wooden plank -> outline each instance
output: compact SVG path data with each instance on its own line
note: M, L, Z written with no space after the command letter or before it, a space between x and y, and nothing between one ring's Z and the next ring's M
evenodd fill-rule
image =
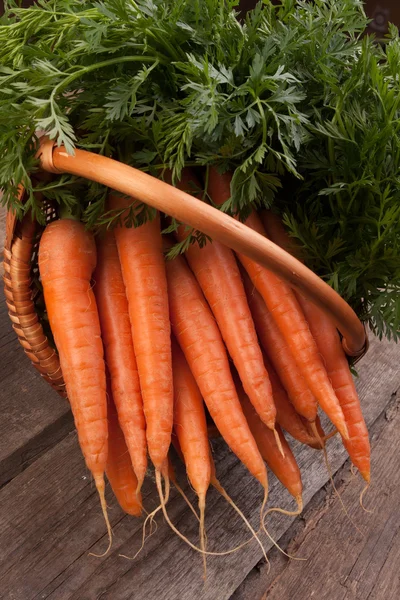
M291 526L280 540L281 547L289 554L299 556L308 554L308 536L315 530L319 532L325 520L331 514L332 506L339 502L336 494L333 490L331 484L327 483L314 497L303 512L301 519L295 520ZM291 562L280 552L274 549L268 555L270 566L261 560L249 574L232 596L231 600L264 600L274 586L282 583L282 588L285 588L286 571ZM386 431L388 424L398 409L400 394L400 389L392 397L388 406L375 422L370 430L372 446L372 453L373 487L379 490L381 487L376 469L379 459L377 455L379 453L378 442L383 437L388 435ZM361 511L359 504L359 495L352 493L351 499L348 494L345 501L350 513L356 513L362 522L362 529L364 536L374 544L376 523ZM349 468L350 461L347 461L335 476L335 484L342 497L346 489L354 484L354 477ZM341 520L349 535L358 534L342 511ZM366 504L372 506L371 489L366 496ZM307 576L308 566L306 562L300 576ZM374 578L378 577L376 570L368 568L368 572ZM333 552L343 552L339 541L338 546ZM364 596L358 594L357 597L364 600ZM325 558L329 564L330 556ZM357 573L354 567L352 575Z
M1 407L0 430L0 487L31 463L33 459L58 442L73 429L73 421L67 401L60 398L40 376L30 363L19 343L9 320L2 289L0 295L0 399Z
M45 599L58 600L90 600L101 596L102 600L147 600L161 597L166 600L192 598L225 600L230 596L262 556L259 547L253 543L234 555L208 558L208 579L203 583L200 557L175 536L159 518L157 533L148 539L143 551L135 561L124 559L120 554L132 555L140 548L142 521L122 515L110 499L110 512L115 536L112 551L104 558L89 556L90 551L100 553L106 548L105 530L95 492L77 447L75 437L71 435L43 456L0 491L0 546L4 551L0 568L0 586L3 598L17 600ZM385 341L380 343L375 340L360 367L359 388L367 421L370 426L383 411L393 392L400 383L400 374L397 367L400 356L400 348ZM220 479L254 525L258 527L261 489L219 440L214 446ZM248 538L248 533L236 515L214 491L209 491L207 525L210 550L227 549ZM306 503L326 483L327 477L320 453L307 448L298 448L296 452L303 474ZM180 498L174 492L167 508L170 516L181 531L195 541L197 537L197 523ZM271 476L271 505L291 506L288 496ZM346 457L337 440L331 440L330 457L334 472L344 463ZM278 539L292 523L286 516L271 519L271 532ZM152 482L148 480L145 487L145 507L150 511L157 503ZM357 495L362 487L357 478L352 483ZM185 480L184 473L180 472L181 482ZM186 488L192 500L194 495Z
M253 573L253 577L235 593L232 600L244 600L248 598L255 600L288 600L293 598L304 600L315 597L336 600L351 600L355 598L365 600L397 600L400 596L400 523L398 513L398 501L400 494L399 458L400 452L400 388L398 395L393 396L390 408L379 420L374 429L372 439L372 461L373 483L366 497L366 504L374 509L370 515L363 512L359 505L359 489L348 479L340 489L342 497L354 525L359 528L360 533L353 527L336 497L329 505L329 511L325 508L326 501L321 501L317 515L311 505L305 512L303 519L303 531L299 532L300 541L293 540L292 545L296 546L296 555L307 558L306 562L282 560L279 575L272 573L268 575L266 566L261 567L258 574Z

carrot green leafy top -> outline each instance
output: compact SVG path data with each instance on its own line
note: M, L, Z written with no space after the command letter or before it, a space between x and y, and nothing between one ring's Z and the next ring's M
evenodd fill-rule
M14 1L6 3L6 12L0 23L0 187L4 190L3 202L22 213L30 209L38 220L44 220L42 196L72 209L77 204L90 229L113 220L105 211L106 190L99 185L66 175L33 184L30 176L38 169L36 132L42 130L71 153L78 147L111 156L155 174L168 167L176 180L184 166L217 167L220 171L233 170L231 197L221 209L245 217L252 208L271 206L282 215L292 234L301 242L309 266L342 294L379 335L398 336L400 328L400 45L397 30L392 26L388 39L381 45L363 33L367 24L361 0L317 0L313 2L282 0L278 7L266 0L240 20L235 0L103 0L95 2L75 0L40 0L34 8L20 9ZM17 204L16 193L19 182L27 188L27 201L23 208ZM135 218L135 225L148 218L152 211L142 210Z

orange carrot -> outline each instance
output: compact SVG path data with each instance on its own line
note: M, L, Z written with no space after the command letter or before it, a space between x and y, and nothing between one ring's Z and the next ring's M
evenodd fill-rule
M240 259L273 316L290 349L292 355L310 390L317 399L319 404L346 440L348 435L343 413L328 377L315 342L311 334L309 327L294 293L290 287L272 273L251 261L241 254ZM258 218L254 212L245 223L262 233Z
M94 277L95 282L94 291L98 308L106 361L110 376L112 393L118 413L119 422L123 431L133 467L138 481L138 492L141 487L146 473L147 463L146 428L143 410L138 371L134 352L127 300L115 238L113 231L109 231L97 237L97 249L98 259Z
M370 446L368 432L362 413L359 399L343 348L335 326L329 317L318 307L298 293L296 293L317 345L319 351L324 361L327 372L335 392L343 411L350 439L343 441L353 463L359 470L366 483L370 482ZM265 216L272 240L288 251L297 252L295 244L288 236L281 223L275 216L269 214Z
M200 247L197 243L189 246L185 254L187 260L205 296L217 322L223 339L236 367L245 390L249 398L263 422L274 431L276 413L268 374L265 368L254 325L236 260L233 252L221 243L214 241ZM194 181L197 188L201 187L190 170L184 170L181 181L177 184L179 188L190 193L194 186L189 183ZM186 239L188 233L182 225L177 234L179 241Z
M160 219L158 213L155 219L136 228L130 228L119 226L115 228L115 235L128 302L134 348L138 369L147 429L146 433L149 455L156 469L161 470L167 457L170 444L173 421L173 390L171 349L167 286L160 228ZM110 208L121 209L129 205L129 200L116 196L110 196Z
M91 286L91 277L96 265L96 247L93 237L85 228L83 224L71 218L51 222L46 228L41 238L39 249L39 267L48 317L60 358L61 367L78 434L79 442L88 468L92 473L100 498L103 512L107 525L111 546L111 533L104 494L105 490L104 474L107 460L108 444L106 378L99 319L95 298Z
M211 470L206 418L203 401L198 387L183 353L176 341L172 339L173 380L174 384L174 427L184 459L189 480L199 498L200 524L200 548L205 551L205 530L204 526L206 495L209 487Z
M127 513L134 516L140 516L142 511L141 494L137 492L138 485L138 481L134 472L124 435L119 423L117 411L110 390L108 398L108 421L109 449L106 470L106 474L112 489L122 509Z
M197 282L182 256L166 262L171 323L173 331L184 354L213 420L229 446L267 491L267 476L266 469L242 411L230 371L228 357L218 328Z
M294 238L290 237L286 231L279 216L269 211L264 210L260 212L260 217L268 238L294 256L303 262L302 257L302 250Z
M250 531L252 535L250 539L236 547L230 550L223 552L211 552L207 554L220 556L233 553L245 546L254 539L257 541L267 561L268 560L266 555L265 550L256 533L242 512L230 497L222 486L217 478L215 464L212 455L211 447L209 449L210 479L210 484L214 487L239 515ZM172 443L176 452L184 465L185 463L185 458L176 435L172 435ZM181 489L177 486L179 491L195 515L198 521L199 519L193 508ZM176 485L175 480L173 485ZM173 481L171 477L169 478Z
M323 409L345 439L349 439L343 413L327 375L316 345L295 295L290 286L270 271L240 253L239 258L250 277L254 285L261 295L286 341L297 364L310 389ZM215 171L211 169L209 175L209 193L213 199L218 198L218 204L230 197L230 175L222 176ZM258 216L253 212L246 221L247 225L265 237L265 231ZM221 190L222 186L221 179L225 185L225 191ZM215 180L219 182L215 187Z
M263 458L276 476L296 500L301 504L302 486L300 471L294 456L280 428L278 427L279 434L284 451L284 457L280 452L273 435L269 429L265 426L258 416L244 391L238 379L236 379L238 395L245 415L257 444Z
M344 351L336 328L331 320L320 308L298 295L299 300L317 345L319 351L323 358L329 378L343 411L350 439L342 439L345 447L353 463L359 470L366 483L370 482L370 445L368 431L362 413L360 402Z
M304 378L301 374L294 358L285 339L261 296L252 283L246 271L242 268L242 275L249 305L251 310L258 335L264 350L267 354L278 374L280 379L288 394L291 401L297 412L311 422L315 421L317 414L317 401L311 392Z
M174 385L174 430L178 438L180 447L183 453L187 467L187 474L192 485L197 494L204 499L210 482L209 445L208 441L207 426L203 401L201 394L184 355L176 341L172 338L173 377Z
M314 448L321 448L321 444L307 426L307 420L305 423L301 416L296 411L289 399L287 393L282 384L277 374L268 358L264 355L265 365L269 372L273 393L274 400L277 410L277 421L281 427L291 435L295 439Z

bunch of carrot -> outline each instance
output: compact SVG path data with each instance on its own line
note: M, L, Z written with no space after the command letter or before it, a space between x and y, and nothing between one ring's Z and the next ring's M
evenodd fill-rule
M40 242L39 265L46 306L84 458L98 489L111 543L111 533L104 494L106 474L120 506L129 514L140 516L142 507L140 490L146 475L148 454L155 469L160 506L169 522L166 508L170 478L177 486L168 456L173 442L185 465L190 482L198 497L200 547L190 544L206 555L204 522L207 490L211 484L232 503L217 478L210 450L206 410L226 443L263 487L264 495L261 511L261 527L268 494L267 464L295 499L301 511L302 485L298 465L283 432L314 448L324 448L327 438L318 419L318 406L325 412L342 438L349 455L367 483L370 479L369 440L355 387L337 330L327 315L268 270L215 241L202 246L191 244L185 254L166 261L165 252L177 241L184 241L188 232L183 224L173 239L163 235L158 213L156 218L134 229L120 225L94 237L80 221L69 216L47 225ZM246 224L291 252L297 252L277 217L267 213L260 215L253 212ZM215 205L223 204L230 196L230 176L210 169L207 192ZM131 212L134 200L110 194L108 209ZM179 186L186 191L202 188L194 174L185 171Z

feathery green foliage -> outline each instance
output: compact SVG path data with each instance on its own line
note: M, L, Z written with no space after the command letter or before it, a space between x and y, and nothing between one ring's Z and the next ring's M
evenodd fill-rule
M3 202L22 213L30 209L38 220L44 220L43 205L35 190L53 202L73 209L77 204L89 228L114 222L120 216L105 212L106 189L96 184L65 175L48 182L37 181L36 132L41 129L72 153L76 146L117 158L156 175L169 167L175 182L186 165L232 170L231 197L221 209L244 218L253 208L270 207L282 214L291 234L301 241L308 264L343 296L379 334L397 337L400 329L400 133L400 42L395 27L384 47L363 35L367 22L360 0L283 0L278 7L265 0L239 22L236 0L40 0L36 6L22 10L11 1L0 25L0 186L4 192ZM153 216L146 207L129 218L134 226ZM27 188L27 201L23 207L16 204L17 185L21 183ZM195 231L188 242L207 243L206 237ZM173 251L186 250L184 244Z

